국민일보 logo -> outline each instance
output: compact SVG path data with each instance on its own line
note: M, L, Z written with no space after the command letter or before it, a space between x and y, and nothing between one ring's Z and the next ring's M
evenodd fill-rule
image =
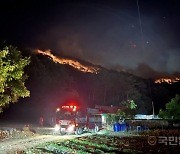
M151 145L155 145L157 142L157 138L154 136L149 136L148 139L148 144Z

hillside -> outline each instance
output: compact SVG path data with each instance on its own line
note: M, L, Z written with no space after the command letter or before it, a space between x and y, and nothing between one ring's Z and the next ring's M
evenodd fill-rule
M116 105L123 106L123 102L129 99L133 99L138 106L137 113L152 114L152 99L155 106L155 112L158 113L159 109L163 107L165 103L171 99L176 93L180 93L179 88L179 82L171 85L163 84L155 84L153 80L149 80L140 78L128 73L111 70L85 62L81 61L80 63L84 66L92 68L95 68L99 71L94 73L87 71L82 71L70 65L66 64L55 63L50 57L39 54L33 54L30 52L24 54L31 56L31 63L25 70L29 77L26 83L27 87L31 92L31 98L21 99L17 104L11 105L9 109L6 109L6 115L9 112L14 113L16 117L13 116L9 118L18 118L23 116L24 120L37 120L39 116L43 115L48 116L52 116L56 107L67 102L72 102L80 104L80 106L85 107L89 106L92 107L96 104L101 105Z

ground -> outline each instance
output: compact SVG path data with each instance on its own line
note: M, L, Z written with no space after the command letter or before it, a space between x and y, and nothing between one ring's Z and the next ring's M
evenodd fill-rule
M180 130L158 130L138 132L137 131L121 132L116 132L108 131L104 129L97 133L86 133L82 135L60 135L55 133L52 128L38 127L34 127L30 129L27 127L23 127L22 131L17 129L13 130L1 129L0 134L0 154L48 154L52 153L63 154L71 154L76 153L78 154L93 153L101 154L106 153L106 154L127 153L179 153L180 149ZM162 137L167 138L162 143Z
M75 137L79 137L76 135L64 135L62 136L54 132L52 128L42 127L33 127L29 129L27 128L29 127L25 127L22 125L18 125L18 129L17 126L16 124L16 126L15 129L11 127L1 127L0 130L0 154L6 154L21 153L25 153L26 149L27 149L41 145L48 142L55 141L62 141L77 138ZM88 133L80 135L82 136L91 135Z
M106 153L107 154L130 153L146 153L150 154L159 153L179 153L180 149L180 138L178 141L172 140L172 137L174 137L173 139L179 135L180 130L164 130L166 131L156 130L154 131L137 133L137 131L134 135L133 132L129 133L123 132L112 132L102 131L97 134L93 134L84 136L77 137L73 139L69 139L63 142L59 140L52 142L48 142L48 143L31 148L26 151L27 153L50 154L48 153L65 154L63 153L70 154L74 153L81 154L92 154L90 153L98 154L102 154ZM170 140L163 141L165 142L160 141L160 137L168 135L168 131L171 138ZM147 135L147 133L149 134L151 135Z
M19 151L22 151L28 148L30 148L34 146L36 146L40 144L42 144L46 142L54 141L59 139L59 137L58 136L48 135L36 135L38 136L28 137L25 139L16 139L5 141L1 143L0 144L1 145L0 148L0 152L1 154L6 153L11 153Z

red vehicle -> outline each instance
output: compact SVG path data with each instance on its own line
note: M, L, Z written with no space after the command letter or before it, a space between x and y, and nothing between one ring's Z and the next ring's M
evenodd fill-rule
M78 106L71 105L69 106L62 106L61 108L57 108L56 113L56 121L55 130L61 133L74 134L79 135L83 133L84 132L91 131L98 132L102 127L102 115L99 111L98 109L94 109L90 108L84 109L79 108Z

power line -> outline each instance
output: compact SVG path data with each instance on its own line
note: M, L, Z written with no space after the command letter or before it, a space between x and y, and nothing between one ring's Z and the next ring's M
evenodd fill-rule
M143 52L144 50L144 40L142 26L141 16L139 4L139 0L137 0L137 4L138 12L139 22L141 34L142 48Z

